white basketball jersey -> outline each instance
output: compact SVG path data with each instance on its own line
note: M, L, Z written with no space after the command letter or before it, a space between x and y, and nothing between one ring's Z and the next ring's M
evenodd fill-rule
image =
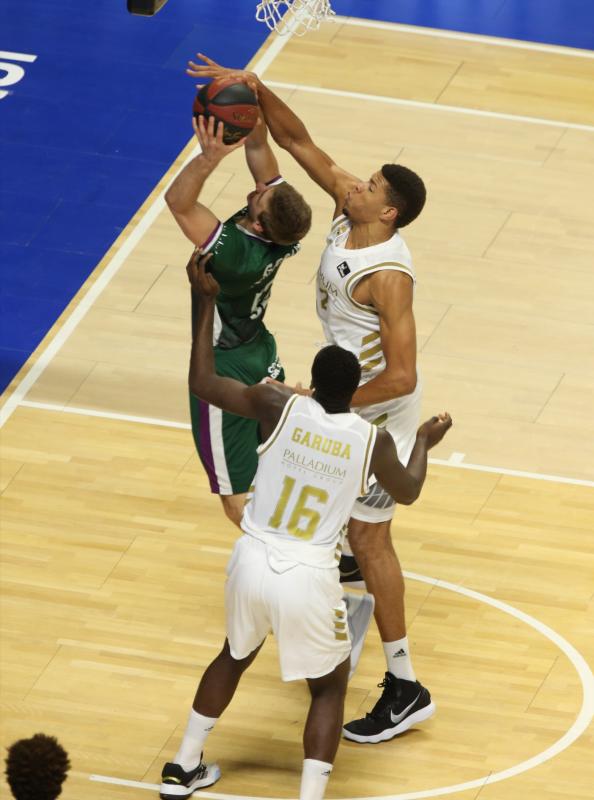
M367 493L369 468L377 429L354 413L329 414L313 398L293 395L289 400L273 433L258 449L259 461L252 491L246 503L241 526L245 532L272 546L284 556L299 563L320 567L335 567L338 561L342 533L357 496Z
M366 383L386 368L380 340L379 316L373 308L356 302L351 295L360 279L378 270L389 270L402 272L410 276L414 286L416 278L409 249L397 231L389 240L380 244L358 249L345 249L352 223L343 215L335 219L327 239L327 245L322 256L317 278L317 311L327 342L340 346L354 353L359 360L362 370L361 383Z

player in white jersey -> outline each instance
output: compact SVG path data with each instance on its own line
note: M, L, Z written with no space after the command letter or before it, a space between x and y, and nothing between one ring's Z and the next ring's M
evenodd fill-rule
M190 364L189 389L208 403L260 422L263 437L254 484L242 521L243 536L237 542L228 565L225 598L227 637L221 652L205 672L199 684L184 737L173 761L164 765L160 795L165 800L189 797L194 790L213 784L221 774L216 765L203 763L202 752L206 738L231 700L244 670L251 664L271 629L277 639L283 680L307 679L312 699L304 732L304 756L300 800L322 800L339 743L349 666L350 641L337 565L343 529L357 496L366 491L371 471L396 500L410 504L418 497L426 474L428 449L439 441L452 423L448 414L430 419L419 430L407 468L398 461L392 437L348 410L360 378L360 365L352 353L337 346L326 347L317 354L312 367L312 397L295 394L287 387L267 384L252 386L215 374L212 337L217 282L204 268L208 255L198 268L192 261L187 268L200 311ZM427 706L419 700L406 724L426 718Z
M263 115L275 142L288 151L334 201L334 221L318 274L317 308L328 340L349 349L359 358L364 376L352 402L362 416L389 431L397 445L399 456L405 463L416 435L422 387L416 368L416 333L412 306L415 277L410 254L398 231L416 218L425 204L425 187L419 176L402 165L386 164L363 181L343 169L313 143L301 119L252 73L226 70L200 54L205 65L190 63L189 74L200 77L233 76L255 88ZM395 508L392 498L377 485L354 508L347 539L353 554L342 556L341 573L345 581L364 578L366 586L375 599L375 617L383 643L387 670L381 685L385 689L369 715L346 724L343 735L358 742L378 742L395 735L391 718L405 718L419 691L409 651L404 610L404 578L392 543L390 525ZM427 691L427 707L433 707Z

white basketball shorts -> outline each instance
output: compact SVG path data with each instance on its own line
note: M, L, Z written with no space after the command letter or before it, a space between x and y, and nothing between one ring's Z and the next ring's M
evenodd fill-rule
M349 656L351 647L345 606L337 568L324 569L306 566L284 558L281 552L266 545L252 536L245 534L237 540L227 568L227 580L225 588L226 625L231 654L236 659L244 659L261 644L272 629L277 641L282 679L286 681L321 677L331 672Z
M406 466L414 445L419 424L422 395L422 382L419 374L414 392L409 395L384 403L357 409L358 413L366 420L388 431L395 442L399 460ZM367 495L357 498L351 516L355 519L366 522L383 522L392 520L396 504L388 493L376 482L371 487Z

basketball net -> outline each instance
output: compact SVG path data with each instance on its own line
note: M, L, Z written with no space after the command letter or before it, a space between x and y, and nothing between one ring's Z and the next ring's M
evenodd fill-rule
M270 30L274 30L281 35L291 35L301 36L311 30L317 30L323 21L330 18L335 14L330 5L330 0L262 0L257 4L256 18L259 22L264 22Z

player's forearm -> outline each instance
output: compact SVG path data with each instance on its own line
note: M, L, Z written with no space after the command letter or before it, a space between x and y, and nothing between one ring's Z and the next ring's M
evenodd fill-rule
M416 373L403 371L391 372L386 369L368 382L359 387L353 396L351 403L351 407L362 407L387 401L410 394L416 388Z
M258 101L269 130L276 143L284 149L290 149L293 142L305 141L310 138L306 128L297 115L275 94L259 81L258 86Z
M411 484L411 494L409 502L414 502L419 496L425 480L427 471L428 455L428 445L426 437L421 434L417 434L416 440L406 468L409 475L414 480L414 485Z
M206 400L208 395L213 389L213 383L216 383L217 376L215 370L214 352L212 343L215 307L214 299L207 299L203 297L198 297L198 321L191 351L189 374L189 386L192 393Z
M187 164L177 176L165 194L165 200L168 206L173 213L183 214L188 212L195 204L206 180L215 168L219 162L213 159L208 159L201 153Z

